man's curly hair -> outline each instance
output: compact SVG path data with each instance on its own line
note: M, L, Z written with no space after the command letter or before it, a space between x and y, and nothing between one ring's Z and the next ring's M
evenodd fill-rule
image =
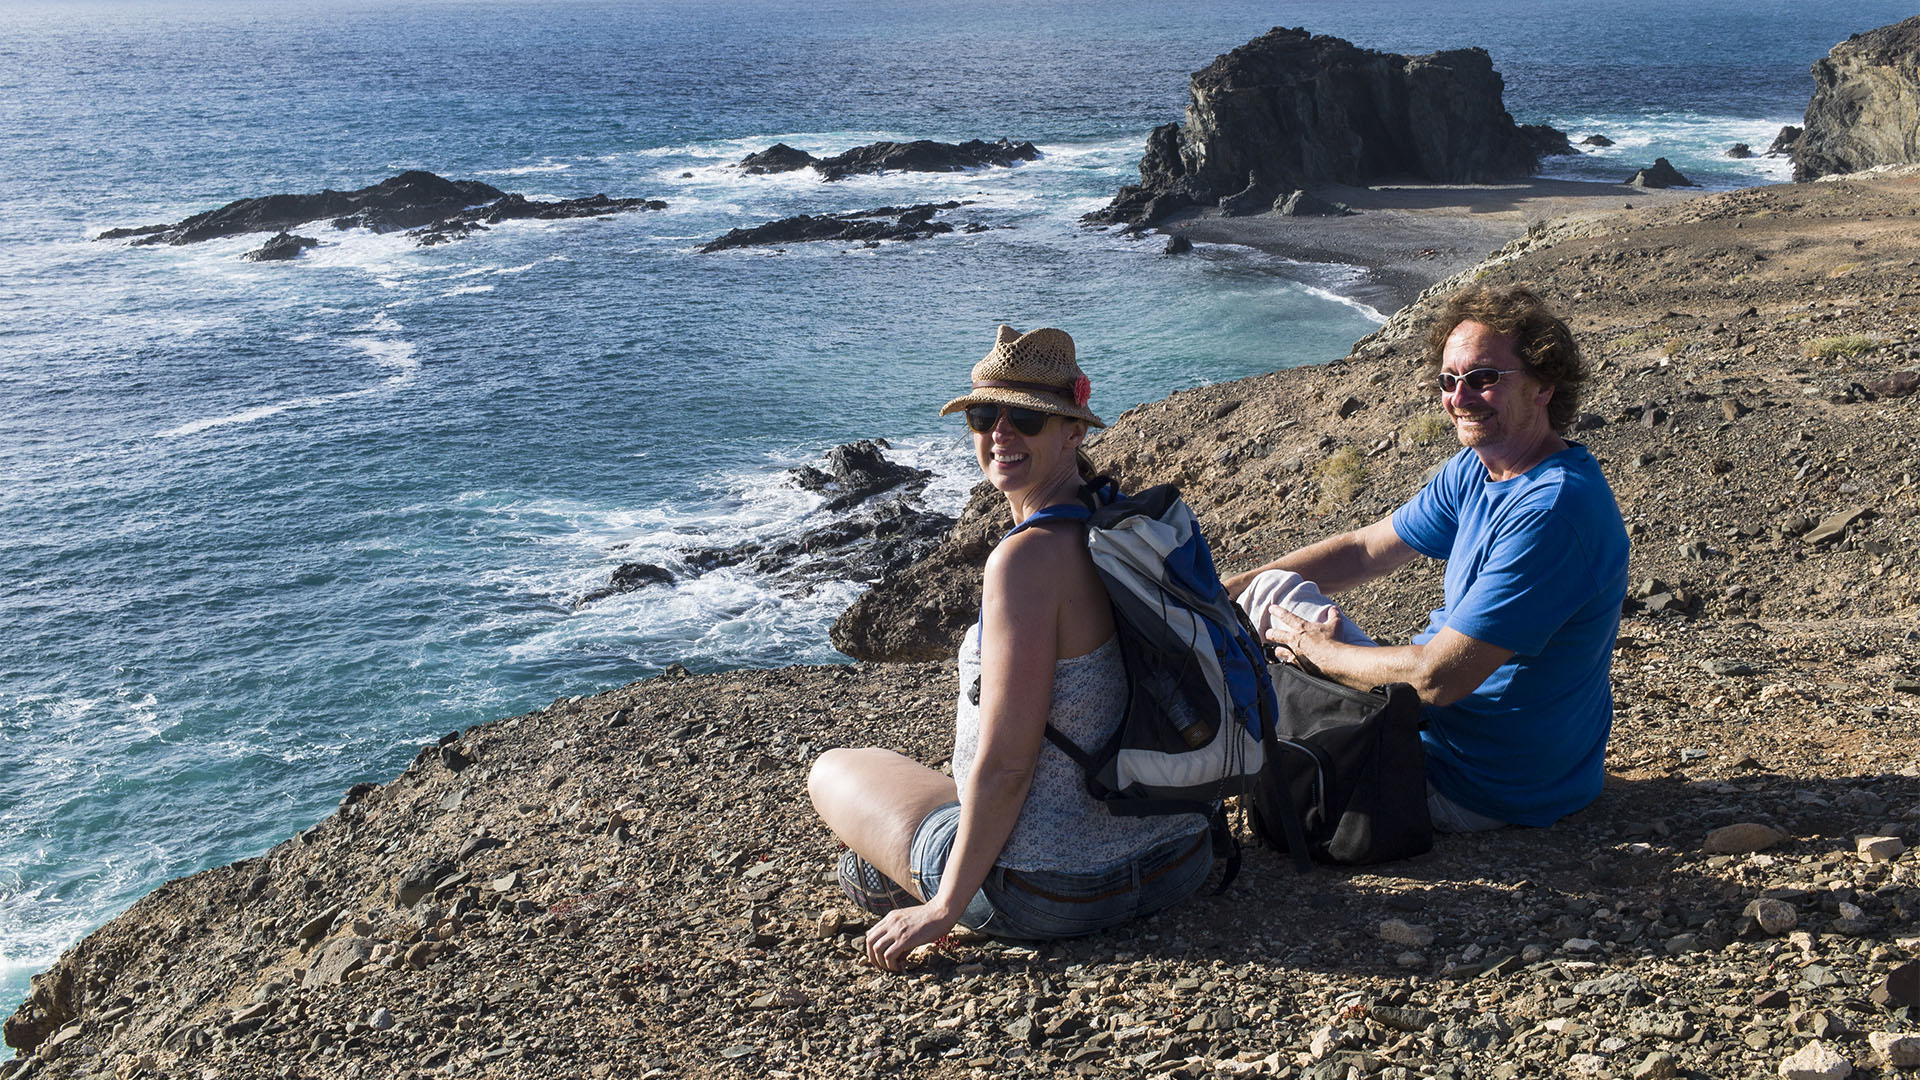
M1547 407L1549 424L1556 433L1567 434L1578 414L1583 384L1590 377L1579 348L1565 322L1553 312L1532 288L1522 283L1492 286L1475 284L1450 296L1425 339L1425 362L1431 376L1439 371L1446 341L1461 322L1473 321L1514 339L1515 349L1529 373L1554 390Z

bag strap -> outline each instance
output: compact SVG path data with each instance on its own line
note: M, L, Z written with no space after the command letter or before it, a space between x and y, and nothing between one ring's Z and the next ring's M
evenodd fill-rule
M1278 736L1270 732L1265 745L1267 749L1265 769L1273 771L1269 779L1269 787L1277 790L1278 795L1269 801L1278 804L1279 822L1297 872L1303 874L1313 870L1303 821L1292 797L1291 786L1278 771L1281 758Z

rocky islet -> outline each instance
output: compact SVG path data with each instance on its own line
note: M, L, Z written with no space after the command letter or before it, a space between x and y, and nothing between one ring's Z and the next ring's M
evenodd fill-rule
M610 198L604 195L557 201L533 201L477 181L450 180L422 170L411 170L361 189L296 195L284 194L238 200L174 223L107 230L96 239L125 240L136 246L161 244L184 245L252 232L277 232L266 245L243 256L252 261L287 260L318 243L317 239L290 235L291 228L324 220L336 229L365 228L377 233L407 231L423 246L460 238L506 220L560 220L666 208L663 201L638 198Z

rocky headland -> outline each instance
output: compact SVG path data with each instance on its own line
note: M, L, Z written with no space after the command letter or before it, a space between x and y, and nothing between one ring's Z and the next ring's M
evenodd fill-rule
M1891 1077L1920 1015L1920 877L1904 847L1920 841L1920 588L1913 458L1920 445L1920 288L1914 285L1920 177L1882 175L1711 195L1537 225L1467 275L1532 281L1566 308L1598 371L1578 433L1608 469L1634 538L1633 597L1616 652L1617 720L1602 799L1553 828L1440 839L1432 854L1397 865L1296 874L1284 858L1255 851L1235 886L1115 933L1027 950L960 936L897 977L866 969L855 948L864 922L832 885L833 842L811 817L802 787L808 761L827 746L878 743L939 763L950 753L952 646L1005 509L979 493L935 554L873 590L835 629L836 642L867 655L935 660L658 678L446 736L394 781L349 790L335 814L259 857L166 884L68 952L6 1025L7 1076L957 1076L1773 1076L1784 1062ZM1180 483L1229 567L1380 516L1455 448L1414 361L1417 325L1448 282L1329 364L1189 390L1118 416L1094 450L1135 484ZM1439 588L1437 566L1421 564L1347 598L1355 617L1388 637L1416 630Z
M253 232L279 233L264 246L243 256L253 261L288 260L319 241L289 234L297 226L325 220L335 229L365 228L378 233L407 231L423 246L459 239L507 220L560 220L666 208L663 201L640 198L613 198L603 195L556 201L536 201L476 181L447 179L423 170L410 170L370 186L350 191L325 190L307 194L282 194L238 200L174 223L106 230L97 240L125 239L135 246L161 244L182 245Z
M1920 160L1920 129L1913 120L1920 111L1920 15L1902 22L1849 37L1812 66L1815 89L1805 114L1805 127L1792 148L1796 180L1807 180L1822 176Z
M1484 49L1466 48L1410 57L1357 47L1344 40L1299 29L1277 28L1225 54L1191 77L1184 123L1161 125L1150 134L1140 165L1141 184L1124 187L1092 221L1152 223L1183 207L1225 205L1225 200L1268 205L1300 189L1332 184L1365 185L1388 180L1479 184L1532 177L1543 154L1576 152L1563 133L1546 127L1517 125L1503 106L1504 83Z

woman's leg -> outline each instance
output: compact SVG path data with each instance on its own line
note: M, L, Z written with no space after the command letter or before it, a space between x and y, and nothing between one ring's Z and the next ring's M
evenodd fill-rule
M958 798L954 779L893 751L877 748L840 748L823 753L813 765L807 787L817 813L842 842L898 884L914 890L910 858L911 843L922 822L933 810Z

